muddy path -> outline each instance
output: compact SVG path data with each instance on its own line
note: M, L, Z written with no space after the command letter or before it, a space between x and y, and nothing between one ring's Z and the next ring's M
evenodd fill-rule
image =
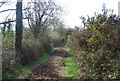
M63 63L61 66L60 61L61 60L71 56L72 55L68 54L69 53L65 50L61 48L60 48L56 50L52 53L48 55L50 55L50 57L46 63L45 61L45 63L38 66L33 72L33 73L30 74L29 77L26 78L33 79L65 79L66 76L65 75L63 71L65 65Z

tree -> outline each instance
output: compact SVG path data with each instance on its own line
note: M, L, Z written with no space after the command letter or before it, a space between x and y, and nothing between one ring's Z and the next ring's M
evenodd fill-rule
M18 0L17 2L16 9L16 35L15 42L16 54L18 55L19 54L20 56L22 49L22 31L23 27L22 20L22 0Z
M9 4L9 1L7 0L4 0L0 1L0 7L1 7L5 4Z
M30 2L28 3L25 13L26 18L28 19L28 23L36 39L37 38L38 38L40 32L44 30L50 26L50 23L52 20L57 18L59 13L60 13L60 8L61 10L60 6L56 5L52 0L44 1L46 0L40 0L42 1Z

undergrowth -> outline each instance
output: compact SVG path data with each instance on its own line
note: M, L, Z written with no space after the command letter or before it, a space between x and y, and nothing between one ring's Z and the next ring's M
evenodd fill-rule
M49 56L46 52L45 54L42 55L44 56L39 57L34 61L30 63L27 65L23 66L21 65L17 66L15 70L14 71L10 71L3 74L3 79L19 79L20 78L29 76L30 72L31 74L34 68L35 70L35 67L39 66L38 65L43 63L48 60Z

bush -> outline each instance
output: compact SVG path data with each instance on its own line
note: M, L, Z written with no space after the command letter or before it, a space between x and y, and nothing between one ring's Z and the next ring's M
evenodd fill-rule
M9 70L13 70L13 67L18 64L19 64L19 60L16 56L15 52L14 39L14 32L8 32L10 33L6 34L5 39L3 36L2 39L2 70L3 74L4 72Z
M74 53L74 56L77 62L80 67L80 69L83 74L85 79L87 78L94 79L116 79L118 75L118 55L120 50L118 50L119 48L119 42L118 42L120 38L118 37L118 33L120 22L118 17L114 15L104 16L101 14L99 14L91 18L84 22L86 28L82 29L76 28L73 30L72 35L69 36L67 42L67 47L68 45L71 49L71 52Z
M50 39L51 40L47 33L45 32L41 32L39 37L36 39L33 35L30 29L28 28L24 28L23 30L23 34L22 49L22 60L19 59L18 55L15 54L15 45L14 47L15 43L14 39L15 37L14 38L15 34L14 36L15 33L14 32L10 32L6 34L5 38L2 39L3 43L2 53L3 61L3 73L5 73L5 72L10 70L14 70L14 66L15 68L16 66L21 64L21 62L24 66L25 65L31 62L37 58L41 56L45 53L46 53L50 52L52 47L51 48L51 43Z
M37 38L34 37L29 29L27 31L26 29L27 33L26 35L26 32L22 33L24 34L23 43L23 50L22 54L23 58L23 63L25 64L30 62L34 60L38 57L45 53L45 52L48 53L51 51L51 44L50 46L51 43L50 38L45 31L40 33L39 37Z

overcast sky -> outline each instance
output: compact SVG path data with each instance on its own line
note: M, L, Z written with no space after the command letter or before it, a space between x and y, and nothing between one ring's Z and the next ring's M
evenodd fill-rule
M66 23L69 27L80 26L82 25L80 18L80 16L88 16L86 15L93 16L94 14L94 12L98 12L101 13L102 5L104 2L106 6L108 9L114 9L114 13L117 14L118 14L118 4L119 0L54 0L59 4L64 7L64 8L67 12L67 14L63 16L63 18L65 22L65 25ZM5 9L14 8L15 8L15 5L17 0L12 0L10 1L14 2L14 4L6 6L3 6L1 9L0 7L0 11ZM2 13L4 14L0 14L0 22L3 21L4 21L5 17L10 13ZM28 0L23 0L23 2L30 1Z
M82 25L80 19L79 15L80 16L88 16L86 15L93 16L94 14L94 12L98 12L101 13L102 5L104 2L105 4L108 9L114 9L114 13L117 14L118 14L118 4L119 0L57 0L59 1L63 4L67 6L68 7L67 10L70 11L67 15L68 16L64 16L65 22L72 27L74 27L76 25L81 26Z

